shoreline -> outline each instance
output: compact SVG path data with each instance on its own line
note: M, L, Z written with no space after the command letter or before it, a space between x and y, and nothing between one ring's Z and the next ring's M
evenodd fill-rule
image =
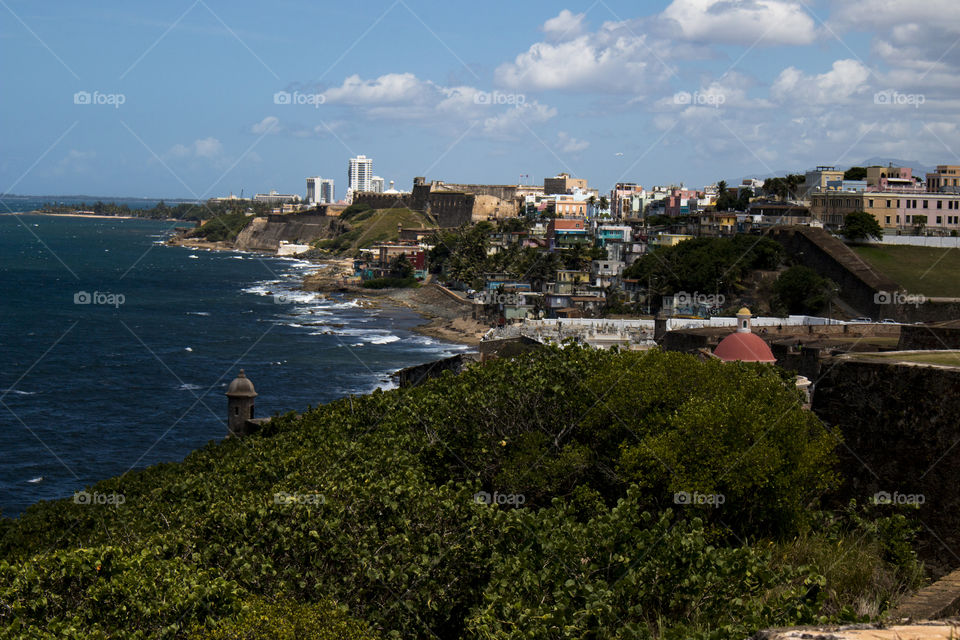
M193 221L181 220L174 218L149 218L141 216L123 215L90 214L78 213L57 213L34 210L24 212L2 212L0 215L13 216L32 215L53 217L76 218L105 219L113 219L126 220L137 219L161 221L174 222L182 222L189 223Z
M320 257L278 256L274 253L238 248L230 241L211 242L201 239L193 239L174 236L166 241L166 245L195 249L236 252L257 255L305 260L316 264L316 269L304 275L301 285L301 290L322 293L349 294L355 296L368 306L390 306L409 309L422 317L424 321L411 328L413 332L449 343L475 347L480 343L482 335L490 328L465 317L462 307L442 294L434 294L435 290L428 285L406 289L385 289L379 290L363 288L353 273L353 259L341 256Z
M349 293L374 306L388 305L410 309L424 318L424 322L411 328L416 333L445 341L475 347L489 328L469 318L467 306L454 301L429 283L413 288L391 289L367 289L360 286L352 271L352 258L335 258L316 271L305 276L302 286L303 290L327 293Z

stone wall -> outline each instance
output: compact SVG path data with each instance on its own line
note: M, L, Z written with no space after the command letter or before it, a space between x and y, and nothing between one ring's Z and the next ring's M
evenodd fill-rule
M898 350L925 350L960 349L960 323L953 326L924 326L906 325L902 327Z
M807 265L834 282L840 287L840 297L861 313L875 318L888 317L898 318L898 309L893 305L878 305L876 295L881 291L895 292L901 289L892 279L874 269L841 241L822 229L800 226L775 228L769 234L771 238L779 242L797 263Z
M838 429L844 441L838 448L842 473L846 480L839 497L840 504L854 498L859 503L871 503L876 495L890 495L893 501L923 501L916 510L907 506L877 505L881 509L915 516L920 527L920 552L936 574L960 565L960 494L957 490L957 479L960 475L960 369L905 364L864 362L845 356L824 360L824 375L817 383L813 398L812 409L825 423Z

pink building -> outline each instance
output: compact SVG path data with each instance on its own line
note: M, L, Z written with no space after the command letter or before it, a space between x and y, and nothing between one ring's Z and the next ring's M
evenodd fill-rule
M676 217L689 214L694 213L698 210L698 192L693 190L679 189L673 189L665 199L665 215L672 217Z

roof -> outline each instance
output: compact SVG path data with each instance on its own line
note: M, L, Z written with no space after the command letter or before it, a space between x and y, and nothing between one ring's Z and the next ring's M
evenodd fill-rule
M775 359L770 348L764 340L755 334L735 332L723 339L714 350L714 355L727 362L734 361L755 362L776 363Z
M574 220L554 219L552 222L554 229L579 229L581 230L585 229L583 220Z
M226 395L230 397L255 397L258 395L255 391L253 383L245 376L244 370L241 369L237 377L229 385Z

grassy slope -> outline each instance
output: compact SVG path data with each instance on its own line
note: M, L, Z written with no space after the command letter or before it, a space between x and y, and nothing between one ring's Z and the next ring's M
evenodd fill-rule
M346 219L353 229L345 235L349 241L349 249L355 249L369 246L374 243L398 239L398 224L404 227L431 227L436 225L428 217L420 213L407 209L379 209L362 212Z
M923 294L929 297L960 297L960 250L910 246L870 246L852 246L856 252L873 266L887 275L911 293Z

